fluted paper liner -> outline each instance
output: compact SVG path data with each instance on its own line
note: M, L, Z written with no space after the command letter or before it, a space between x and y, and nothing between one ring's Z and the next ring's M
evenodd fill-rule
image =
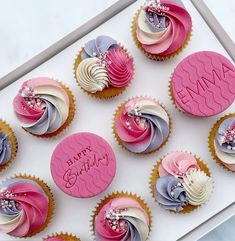
M55 206L54 199L53 195L50 188L45 182L38 178L34 176L23 174L18 174L20 175L15 175L11 178L19 178L31 180L37 183L43 190L47 196L49 201L48 208L49 206L47 218L45 223L36 230L29 234L23 237L24 238L26 238L31 237L44 230L49 224L54 213Z
M0 165L0 172L4 170L11 165L16 156L18 149L18 144L17 139L12 129L11 128L4 120L0 119L0 132L2 132L7 135L8 135L8 140L10 141L11 145L11 155L8 161L4 164Z
M75 79L81 90L91 96L95 97L99 99L108 99L116 96L122 93L131 83L133 79L134 74L134 70L133 73L132 79L126 86L122 87L114 87L110 85L102 90L103 91L98 91L94 93L87 91L81 87L78 81L77 73L77 69L81 61L81 54L84 49L85 48L81 48L81 49L76 56L76 57L73 63L73 74ZM131 57L126 48L123 47L119 44L120 47ZM133 64L134 66L134 63Z
M148 155L153 153L157 151L163 147L168 141L171 134L172 128L172 120L166 108L163 104L151 97L145 96L138 96L130 98L119 105L116 109L114 114L113 115L112 126L112 130L114 137L118 144L122 149L126 150L130 153L132 153L136 155ZM169 120L169 131L168 135L164 141L159 147L154 150L150 152L144 153L135 153L129 150L123 145L121 140L118 135L115 129L115 124L116 120L121 114L124 107L127 102L134 98L141 98L141 97L150 99L152 100L161 106L166 112L168 116Z
M222 117L218 120L214 124L210 131L208 138L208 147L212 157L216 162L217 163L226 170L231 172L235 172L235 171L233 171L226 166L223 162L216 154L215 148L214 146L214 142L215 136L219 127L224 120L231 117L235 117L235 113L231 113Z
M51 235L49 235L45 238L43 239L44 241L49 238L60 238L66 241L81 241L80 239L73 235L66 232L67 233L61 232L63 233L55 233Z
M150 234L152 227L152 217L151 212L148 206L143 199L135 194L134 193L121 191L122 192L114 192L104 197L97 205L92 213L91 218L91 231L94 237L95 237L95 219L98 214L104 205L105 205L111 200L115 198L126 197L132 198L136 200L141 206L145 211L148 217L149 221L149 234Z
M48 138L57 137L64 133L67 130L71 123L75 115L76 108L75 105L75 100L72 91L64 84L59 81L52 78L51 79L58 82L63 89L67 94L69 99L69 113L67 118L64 124L58 129L55 132L43 134L44 135L37 135L30 132L23 128L24 130L34 136L42 138Z
M160 61L168 60L169 59L174 57L180 53L187 45L188 44L190 39L192 35L192 28L191 31L188 35L185 40L182 44L180 48L179 48L174 52L168 55L164 56L159 55L155 54L152 54L146 51L142 46L141 41L140 43L137 37L136 30L137 32L137 20L139 16L140 12L143 7L142 5L136 12L133 18L131 26L131 31L133 39L137 47L138 48L139 48L144 55L153 60Z
M158 161L155 164L151 172L149 184L151 196L155 199L154 190L155 184L158 178L160 178L158 171L159 167L162 162L162 161L168 154L166 155ZM175 214L184 214L189 213L195 210L206 203L206 201L204 204L196 206L189 204L183 206L183 210L176 212L178 211L168 210L165 209L165 210ZM201 171L204 171L207 175L207 176L211 177L211 174L209 169L205 163L198 157L189 152L185 152L191 154L192 154L196 160L199 167ZM159 202L158 204L161 206ZM155 201L157 202L156 199Z

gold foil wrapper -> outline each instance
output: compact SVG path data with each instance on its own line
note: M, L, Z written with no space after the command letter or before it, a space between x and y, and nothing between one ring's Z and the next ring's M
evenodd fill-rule
M62 232L61 233L57 233L50 235L49 235L45 238L42 240L45 241L50 238L60 238L66 241L81 241L79 238L73 235L66 232L67 233Z

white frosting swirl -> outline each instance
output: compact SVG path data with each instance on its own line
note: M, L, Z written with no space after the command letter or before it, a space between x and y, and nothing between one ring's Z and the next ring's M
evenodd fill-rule
M212 192L213 188L213 182L211 177L207 176L208 175L204 172L198 169L194 169L188 172L187 172L183 179L183 187L185 188L186 192L187 199L190 204L193 205L197 206L202 204L206 202L209 198Z
M85 90L92 93L96 93L97 91L101 91L106 87L108 87L109 80L107 72L105 66L101 65L98 58L94 57L95 58L88 58L83 60L79 65L76 72L77 74L77 80L80 86Z

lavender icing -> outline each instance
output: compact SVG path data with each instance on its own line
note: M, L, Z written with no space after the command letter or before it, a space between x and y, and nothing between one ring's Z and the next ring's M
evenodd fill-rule
M4 133L0 131L0 165L2 165L6 164L9 159L10 159L11 155L11 144L7 135Z

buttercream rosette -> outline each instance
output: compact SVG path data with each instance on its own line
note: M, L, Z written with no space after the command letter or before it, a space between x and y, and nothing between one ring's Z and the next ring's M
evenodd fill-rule
M15 114L21 125L26 131L35 136L42 137L52 137L57 135L61 133L66 129L73 119L75 110L74 99L72 93L68 87L57 81L51 78L47 77L38 77L26 81L23 83L18 93L13 101L13 106Z
M171 130L171 119L164 106L157 101L149 97L135 97L126 101L119 106L114 114L113 123L112 129L115 137L118 143L123 147L129 151L136 154L148 154L160 149L167 141L169 137Z
M60 232L62 233L57 233L50 235L45 238L43 238L43 241L82 241L79 238L74 235L67 233Z
M93 233L96 241L109 241L113 240L118 241L126 240L131 241L146 241L148 237L151 230L151 216L150 211L147 205L141 198L134 194L125 192L117 192L105 197L97 206L92 216L91 224Z
M73 66L74 76L81 89L90 95L100 98L107 98L115 96L123 92L125 88L129 85L133 77L134 71L133 59L123 47L115 40L108 36L102 35L93 40L88 41L75 58Z
M156 163L152 171L150 179L150 187L152 195L157 202L165 209L177 213L188 213L194 210L208 201L212 193L213 189L213 181L210 173L207 167L200 159L189 153L180 151L176 151L171 153L167 155L162 159Z
M16 155L18 148L18 144L17 139L13 131L9 125L4 121L0 119L0 172L7 168L12 162L14 159Z
M213 126L208 137L209 149L213 158L214 159L215 159L217 163L222 164L226 169L231 171L234 172L235 170L235 113L231 113L220 118Z
M49 223L53 213L54 209L54 203L52 194L49 188L46 183L39 179L31 176L23 175L19 175L12 178L6 180L0 184L0 232L16 237L30 237L38 233L44 229Z
M155 60L164 60L168 58L172 57L179 53L184 47L190 38L192 26L192 22L191 17L181 0L147 0L143 6L137 11L133 19L132 24L132 34L134 41L139 49L148 57Z

